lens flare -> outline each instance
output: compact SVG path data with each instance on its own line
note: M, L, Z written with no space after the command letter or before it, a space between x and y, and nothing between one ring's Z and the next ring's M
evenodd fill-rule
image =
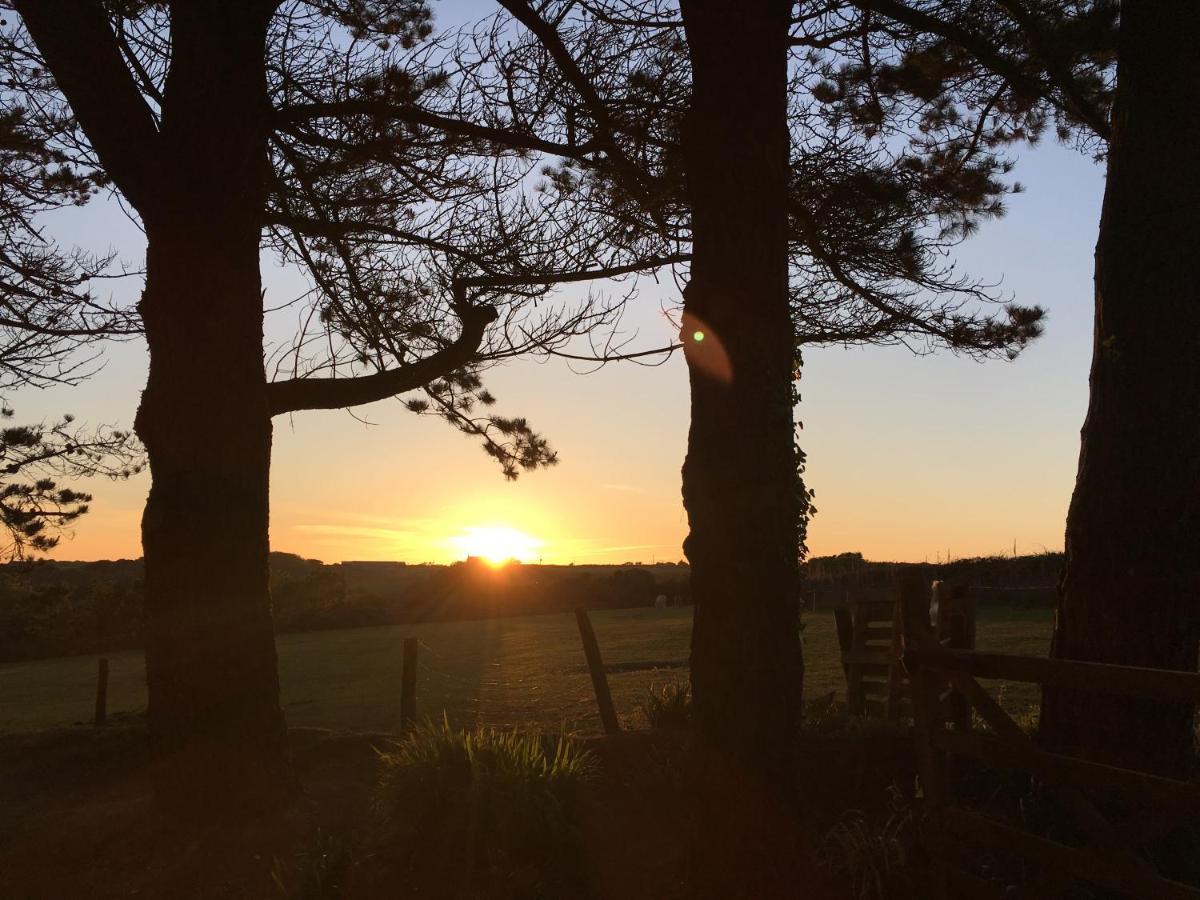
M692 370L720 383L728 384L733 380L734 374L730 358L718 334L706 323L690 312L685 312L683 316L681 335L685 357Z

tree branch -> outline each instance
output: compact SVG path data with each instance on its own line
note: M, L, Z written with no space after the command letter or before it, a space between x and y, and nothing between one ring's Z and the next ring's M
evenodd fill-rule
M585 269L568 272L553 272L535 276L520 276L506 275L469 277L458 279L456 283L464 288L498 288L528 285L552 285L600 280L618 277L629 274L649 271L691 260L691 254L679 253L666 256L641 260L633 263L596 269Z
M521 131L482 125L445 116L417 107L372 100L347 100L295 104L276 110L275 120L290 134L303 141L307 133L294 127L315 118L361 115L377 116L431 127L460 137L477 139L518 150L531 150L568 158L581 159L599 150L599 142L593 141L577 144L555 142Z
M96 0L16 0L14 5L110 178L143 216L155 195L158 135L151 110L147 106L123 60L118 43L101 3Z
M609 108L565 44L556 27L547 21L525 0L496 0L499 4L536 37L549 54L558 68L583 102L585 108L595 122L599 139L609 158L621 171L629 186L641 192L643 208L652 218L662 234L667 234L666 224L654 200L654 192L647 182L644 171L633 163L622 150L617 138L617 128Z
M458 310L463 322L462 332L451 345L411 364L367 375L343 378L295 378L267 384L268 404L272 416L307 409L330 409L350 407L376 401L419 388L471 362L482 345L485 328L499 317L493 306L469 306L465 296L469 288L498 288L528 285L569 283L612 278L687 261L691 255L677 254L634 263L589 270L549 273L545 275L510 275L479 276L456 279L453 285Z
M903 24L940 37L960 47L1009 83L1012 88L1025 96L1048 99L1046 86L1023 70L1017 62L1008 58L986 39L957 24L928 14L897 0L852 0L863 11L872 11ZM1110 125L1100 109L1083 97L1072 79L1070 85L1064 85L1050 73L1053 83L1059 86L1065 96L1064 108L1107 141L1111 133ZM1054 67L1054 60L1042 60L1046 67Z
M1048 76L1064 94L1067 108L1079 116L1105 140L1110 137L1109 123L1086 96L1070 69L1062 64L1061 59L1051 50L1045 37L1034 18L1015 0L997 0L999 6L1005 10L1024 32L1032 49L1044 66Z
M376 401L419 388L468 364L479 350L487 326L497 318L497 311L490 306L466 307L461 311L463 327L459 337L447 347L413 363L363 376L340 378L298 378L269 383L267 387L268 404L271 416L307 409L331 409L346 408Z

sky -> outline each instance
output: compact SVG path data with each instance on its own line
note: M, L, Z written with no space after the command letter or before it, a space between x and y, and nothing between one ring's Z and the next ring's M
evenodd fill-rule
M809 527L809 548L815 556L856 550L871 559L913 561L1060 550L1086 406L1092 323L1092 262L1104 173L1090 158L1049 141L1036 148L1019 148L1015 174L1027 191L1009 198L1006 218L988 223L954 254L961 271L1000 285L1002 295L1049 310L1046 333L1015 361L978 362L943 352L918 358L903 348L807 348L798 417L818 514ZM561 463L507 483L479 445L438 419L413 416L391 400L347 411L306 412L275 419L271 527L271 548L327 561L371 559L448 563L477 548L474 539L507 528L526 534L519 553L528 561L594 563L678 561L687 526L679 489L688 425L687 372L681 355L654 369L627 363L580 375L565 361L516 360L491 371L486 379L502 414L523 415L553 442ZM144 344L109 345L102 370L80 386L12 390L5 398L22 423L73 412L82 422L131 426L147 370ZM139 521L150 477L145 473L124 482L92 480L78 486L94 493L92 509L51 555L61 560L140 557ZM62 242L96 250L112 249L137 266L144 251L142 236L112 201L56 214L48 231ZM674 337L660 307L678 300L674 283L643 280L627 321L645 347ZM300 276L263 259L267 307L288 301L305 288ZM278 315L268 321L268 339L284 339L287 324Z

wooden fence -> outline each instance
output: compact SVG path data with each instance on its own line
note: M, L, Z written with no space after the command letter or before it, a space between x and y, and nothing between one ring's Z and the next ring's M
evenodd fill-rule
M851 601L834 608L836 629L847 686L847 710L849 714L886 718L892 721L913 718L907 674L901 664L901 610L899 599L890 601L873 600ZM921 601L925 618L941 645L961 649L975 648L976 624L975 606L965 586L948 587L942 581L934 581L928 596ZM957 723L970 723L966 706L948 697L946 713Z
M617 734L621 729L608 684L606 671L597 639L587 611L582 608L576 608L575 615L583 650L597 701L601 723L606 734ZM400 700L400 728L402 733L411 730L417 722L417 687L419 640L415 638L406 638L403 642L402 670ZM100 662L100 674L96 712L96 723L101 724L104 718L104 700L107 681L108 660L103 658Z
M846 706L850 715L867 715L894 720L911 715L911 705L907 698L907 680L899 664L900 648L900 632L897 621L897 604L886 601L859 601L835 608L835 618L843 668L847 684Z
M1052 752L1039 748L977 679L998 679L1142 698L1181 700L1200 703L1200 674L951 649L943 646L929 625L926 596L921 585L906 586L902 594L903 664L912 688L917 765L935 853L937 888L943 897L1010 897L1015 895L953 864L953 850L967 845L1000 851L1033 862L1041 872L1017 897L1063 897L1077 881L1144 900L1200 900L1200 890L1160 875L1142 849L1191 819L1200 818L1200 786ZM1082 841L1071 845L969 809L956 799L953 775L955 759L973 759L995 769L1023 771L1050 790L1068 815ZM948 695L962 699L988 727L987 731L947 725L946 706ZM1114 799L1126 811L1114 822Z

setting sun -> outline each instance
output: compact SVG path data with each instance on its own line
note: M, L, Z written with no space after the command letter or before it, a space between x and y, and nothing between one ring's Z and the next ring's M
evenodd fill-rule
M531 562L537 558L542 541L522 531L506 526L491 525L467 528L451 541L460 552L469 557L479 557L495 567L510 561Z

